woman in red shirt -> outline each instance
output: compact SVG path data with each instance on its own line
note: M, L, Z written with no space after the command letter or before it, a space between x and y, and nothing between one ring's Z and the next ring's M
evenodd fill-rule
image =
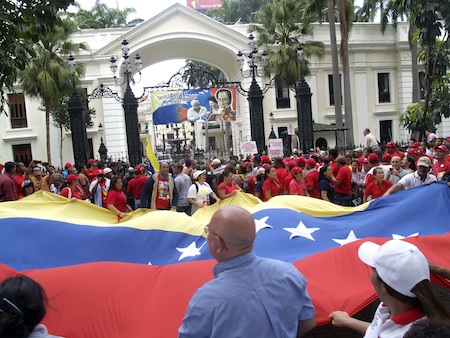
M289 184L289 194L292 195L309 196L308 192L307 192L305 184L303 180L303 175L302 168L298 167L294 167L291 171L291 173L293 177Z
M233 180L233 174L230 170L226 169L224 171L222 175L223 179L223 182L219 184L217 188L218 192L218 196L220 200L222 200L235 195L237 191L242 191L242 190Z
M282 187L281 184L278 179L275 168L271 166L270 166L265 169L267 179L264 182L263 187L262 185L263 195L263 201L267 201L271 198L275 196L280 195L282 191Z
M108 209L117 215L119 220L125 216L127 211L132 211L131 207L126 204L127 197L122 190L123 184L122 180L120 176L114 176L111 180L110 188L106 200L106 205Z
M60 195L61 196L74 200L76 199L81 200L81 197L78 188L78 177L74 174L70 174L66 177L66 181L69 185L69 186L62 189Z
M368 185L364 193L363 203L368 202L368 198L370 195L372 200L379 197L383 196L384 193L393 185L391 182L384 179L384 173L383 168L379 167L374 169L373 174L374 180L370 183Z

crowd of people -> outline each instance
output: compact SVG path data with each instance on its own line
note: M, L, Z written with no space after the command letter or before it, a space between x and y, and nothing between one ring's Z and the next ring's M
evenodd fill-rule
M27 167L22 163L6 162L0 180L0 202L20 199L40 190L48 191L72 199L83 200L111 210L120 220L127 212L140 208L180 211L190 215L204 206L216 203L233 196L240 191L250 193L265 202L278 195L297 195L320 199L343 206L354 206L402 190L442 180L450 181L450 138L442 139L435 137L429 141L417 142L412 140L407 148L400 148L393 142L388 143L383 153L379 145L363 148L357 148L340 155L337 149L321 150L305 155L294 149L292 156L270 158L264 154L244 157L233 156L227 161L216 158L211 161L198 161L190 157L178 163L161 162L159 172L151 172L145 163L132 167L125 163L107 163L90 158L87 164L76 167L67 162L63 170L57 171L52 165L34 160ZM366 128L364 135L370 136Z
M0 180L0 201L13 201L42 190L57 194L73 200L82 200L108 209L121 220L129 211L139 208L147 208L183 212L189 215L204 207L231 197L242 191L267 201L278 195L300 195L346 206L355 205L399 191L442 180L449 181L450 173L449 140L435 137L428 142L411 142L408 148L400 150L394 142L387 143L384 153L378 145L341 154L335 149L323 150L305 156L295 150L290 157L272 159L263 154L246 157L233 157L226 163L217 158L200 163L191 158L171 165L163 161L158 172L152 173L144 163L133 168L125 163L106 163L92 159L85 165L76 167L69 163L59 172L52 165L33 160L27 168L23 163L6 162ZM315 310L306 288L306 278L289 263L257 257L252 251L256 235L253 217L249 212L236 206L224 206L216 211L205 229L209 251L218 264L214 267L214 279L200 288L190 302L178 334L181 338L223 336L239 336L302 337L315 326ZM448 334L450 313L431 289L430 271L450 279L450 270L430 263L415 245L399 240L391 240L382 245L366 242L361 245L358 253L361 260L373 269L370 279L381 302L371 323L361 321L338 309L330 314L330 319L335 326L352 328L366 337L416 337ZM38 284L24 277L17 277L0 283L0 337L6 332L18 332L17 337L37 337L37 331L48 334L45 327L39 324L45 313L45 294ZM36 307L31 308L27 302L36 302ZM247 322L259 325L244 325L242 318ZM20 294L31 293L25 300ZM229 325L230 321L241 325Z

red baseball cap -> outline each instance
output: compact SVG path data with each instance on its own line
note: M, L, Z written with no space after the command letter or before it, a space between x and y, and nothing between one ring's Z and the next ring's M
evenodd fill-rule
M444 152L444 153L448 153L448 150L446 146L442 145L436 147L433 149L438 150L440 150Z
M294 176L298 174L300 172L302 172L302 168L298 167L294 167L291 171L292 176Z
M367 158L363 158L365 159L361 162L364 164L368 164L369 163L369 159Z
M89 159L87 162L88 165L90 165L95 162L97 161L94 159Z
M65 169L67 169L73 167L73 165L69 162L65 164Z
M271 159L267 156L262 156L261 159L262 163L269 163L269 164L271 163Z
M392 157L392 155L387 153L385 154L384 154L382 159L384 163L385 162L390 162L390 161Z
M386 145L386 147L391 148L396 148L396 146L395 142L388 142Z
M314 167L316 165L316 161L312 158L310 158L305 162L312 167Z
M374 153L370 153L368 157L368 160L371 162L378 162L379 160L379 159L378 155Z
M77 176L73 174L69 174L66 178L67 183L71 184L74 181L78 180L78 176Z
M416 148L420 146L420 142L415 142L411 144L410 147L412 148Z

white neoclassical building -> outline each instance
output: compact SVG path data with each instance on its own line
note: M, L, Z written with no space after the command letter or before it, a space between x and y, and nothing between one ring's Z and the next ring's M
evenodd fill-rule
M184 59L197 60L214 66L221 70L230 82L241 81L243 89L250 87L250 79L242 77L236 58L238 51L248 51L248 25L224 25L178 3L136 27L93 30L81 30L72 37L73 41L86 43L90 47L90 51L76 56L76 61L84 64L87 69L81 83L89 95L102 84L122 96L125 88L117 85L110 70L110 55L118 56L118 66L121 66L121 43L125 38L129 44L131 60L139 52L144 68L169 59ZM411 70L411 59L407 37L408 23L400 23L395 31L390 25L383 36L378 23L354 23L349 42L349 50L351 89L353 112L353 126L349 126L353 132L356 143L361 143L363 138L362 130L368 127L381 140L405 141L409 139L409 132L400 126L399 116L412 101ZM0 115L0 163L10 160L46 159L45 120L44 112L39 109L39 100L26 97L18 86L15 94L7 94L7 99L17 108L7 114ZM89 101L89 106L96 109L94 127L87 130L90 156L97 158L101 137L113 158L127 158L127 148L124 113L121 103L113 98L103 97ZM335 122L332 85L331 51L328 24L315 24L312 39L325 42L326 54L324 59L311 59L311 74L305 79L311 88L313 120L318 124L332 126ZM267 140L272 129L278 138L290 123L297 124L295 93L283 87L268 88L263 100L265 134ZM248 100L243 94L237 97L237 115L229 130L233 151L238 154L240 141L252 140ZM143 145L148 132L153 145L161 144L161 133L169 136L174 134L173 126L153 126L149 100L140 103L138 111ZM57 128L51 127L51 148L53 164L57 166L74 160L70 132L63 131L62 136ZM318 146L335 147L335 135L333 131L315 131L314 141ZM208 131L208 139L218 147L222 147L226 141L222 129ZM205 147L205 130L197 127L195 134L197 148ZM439 136L450 135L450 123L444 121L437 130ZM190 123L182 127L188 138L192 136ZM263 89L270 79L258 78L260 85ZM337 26L337 36L339 45L339 30ZM135 92L137 98L142 92Z

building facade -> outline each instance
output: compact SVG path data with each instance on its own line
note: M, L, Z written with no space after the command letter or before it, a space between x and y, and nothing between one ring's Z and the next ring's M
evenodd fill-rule
M82 84L88 94L93 93L102 84L122 97L125 88L116 84L110 69L111 54L118 57L119 71L121 64L121 43L125 38L129 44L131 60L138 52L145 67L170 59L190 59L210 64L221 70L230 82L240 82L244 90L249 88L251 79L242 77L236 58L237 51L248 51L248 25L223 25L204 15L179 4L175 5L136 27L93 30L81 30L72 37L73 41L86 43L91 49L76 56L76 62L83 63L86 69ZM382 141L407 141L410 133L400 125L400 115L412 101L411 68L411 56L408 43L408 23L399 23L396 30L391 26L382 34L378 23L354 23L349 41L349 56L353 121L351 128L356 144L363 141L363 129L368 128ZM9 114L0 116L0 163L11 160L46 159L45 114L40 108L40 100L26 96L18 86L15 94L6 94L12 108L6 107ZM238 154L240 141L251 141L249 106L247 97L241 93L238 97L236 121L225 126L208 129L208 136L204 128L184 125L153 126L150 103L143 98L138 110L141 138L144 145L147 133L155 146L165 145L166 141L161 138L177 137L186 139L195 138L196 147L205 149L207 136L210 144L217 148L229 147ZM124 112L120 101L112 97L102 97L89 100L89 107L96 110L94 127L87 130L89 152L91 157L99 158L98 150L102 138L112 159L127 159L127 151ZM305 78L312 91L312 109L314 122L323 125L333 125L335 121L329 29L327 24L315 24L312 40L325 42L326 54L323 59L311 59L311 74ZM295 93L281 84L268 89L264 96L264 130L267 142L272 129L277 137L281 138L289 123L297 124ZM74 161L70 133L51 126L51 148L53 164L59 166L64 163ZM316 146L331 148L335 146L334 133L329 131L315 132L314 142ZM450 123L444 121L438 128L438 136L450 135ZM259 84L264 89L270 79L258 78ZM142 88L134 90L135 96L139 98L142 94ZM337 25L337 36L339 45L339 29ZM288 138L284 137L286 142L293 142Z

